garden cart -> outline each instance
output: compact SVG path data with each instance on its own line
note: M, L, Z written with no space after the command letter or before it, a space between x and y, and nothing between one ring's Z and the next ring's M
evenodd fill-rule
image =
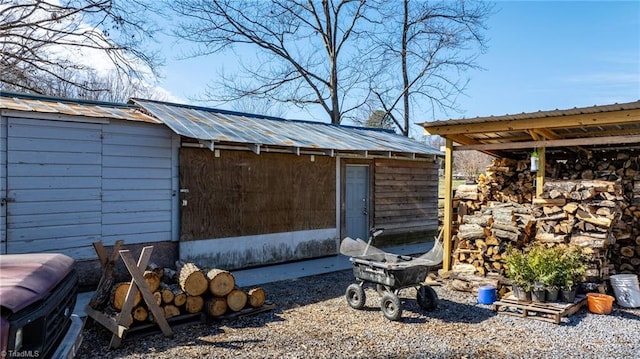
M438 300L436 292L430 286L423 284L431 266L441 263L442 259L442 244L438 237L431 250L419 257L415 257L392 254L371 246L371 241L383 231L381 230L373 230L368 242L358 239L345 238L341 245L341 254L350 255L356 282L348 286L345 294L348 304L355 309L360 309L364 307L366 299L364 288L364 284L375 284L377 292L381 295L380 307L384 316L388 319L396 321L401 318L403 309L402 304L398 295L402 289L413 287L417 290L416 298L419 305L424 311L432 311L436 309Z

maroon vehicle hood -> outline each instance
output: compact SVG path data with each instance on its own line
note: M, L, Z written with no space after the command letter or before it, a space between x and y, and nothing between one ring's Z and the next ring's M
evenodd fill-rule
M66 255L58 254L44 253L40 254L17 254L0 256L0 305L10 310L14 313L28 306L45 297L73 268L74 260Z

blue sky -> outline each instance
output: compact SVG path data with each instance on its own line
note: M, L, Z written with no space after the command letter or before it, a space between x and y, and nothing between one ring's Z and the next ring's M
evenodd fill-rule
M488 51L479 58L478 65L485 70L474 70L469 73L470 81L466 93L458 98L460 112L426 114L426 118L414 118L415 122L467 117L499 115L627 102L640 100L640 1L498 1L496 5L496 12L487 22ZM189 103L191 98L202 90L208 81L213 79L221 68L232 66L235 61L232 54L211 58L176 60L174 55L166 53L167 65L161 86L182 102ZM326 115L319 111L303 112L295 109L285 109L284 117L326 121Z

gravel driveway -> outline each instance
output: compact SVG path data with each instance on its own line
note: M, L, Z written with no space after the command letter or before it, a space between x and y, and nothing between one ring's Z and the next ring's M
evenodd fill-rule
M438 308L433 312L422 312L415 302L415 289L406 289L401 292L405 310L401 322L392 322L384 318L379 308L379 296L371 286L366 290L367 300L364 310L354 310L348 306L344 297L344 290L353 280L352 270L344 271L263 285L269 299L277 305L275 310L226 322L187 325L174 328L175 336L167 339L160 334L126 337L120 349L108 350L110 333L97 325L85 328L85 336L78 358L336 358L640 358L640 309L628 309L616 307L611 315L593 315L584 308L558 325L551 323L496 314L490 306L479 305L471 294L449 290L445 287L434 287L440 298Z

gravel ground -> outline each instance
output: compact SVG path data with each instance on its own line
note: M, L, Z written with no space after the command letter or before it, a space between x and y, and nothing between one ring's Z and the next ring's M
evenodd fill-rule
M365 309L356 310L349 307L344 296L345 289L353 280L352 270L267 284L262 286L266 291L268 299L277 304L274 310L232 321L185 325L174 328L175 336L167 339L160 334L126 337L120 349L108 350L110 333L99 325L88 326L77 358L336 358L640 358L640 309L628 309L615 306L612 315L598 315L590 313L584 308L558 325L542 321L495 314L490 306L477 304L472 294L449 290L445 287L434 287L440 299L436 311L423 313L415 301L415 289L406 289L401 292L404 310L401 322L392 322L384 318L379 308L380 297L372 287L367 287Z

